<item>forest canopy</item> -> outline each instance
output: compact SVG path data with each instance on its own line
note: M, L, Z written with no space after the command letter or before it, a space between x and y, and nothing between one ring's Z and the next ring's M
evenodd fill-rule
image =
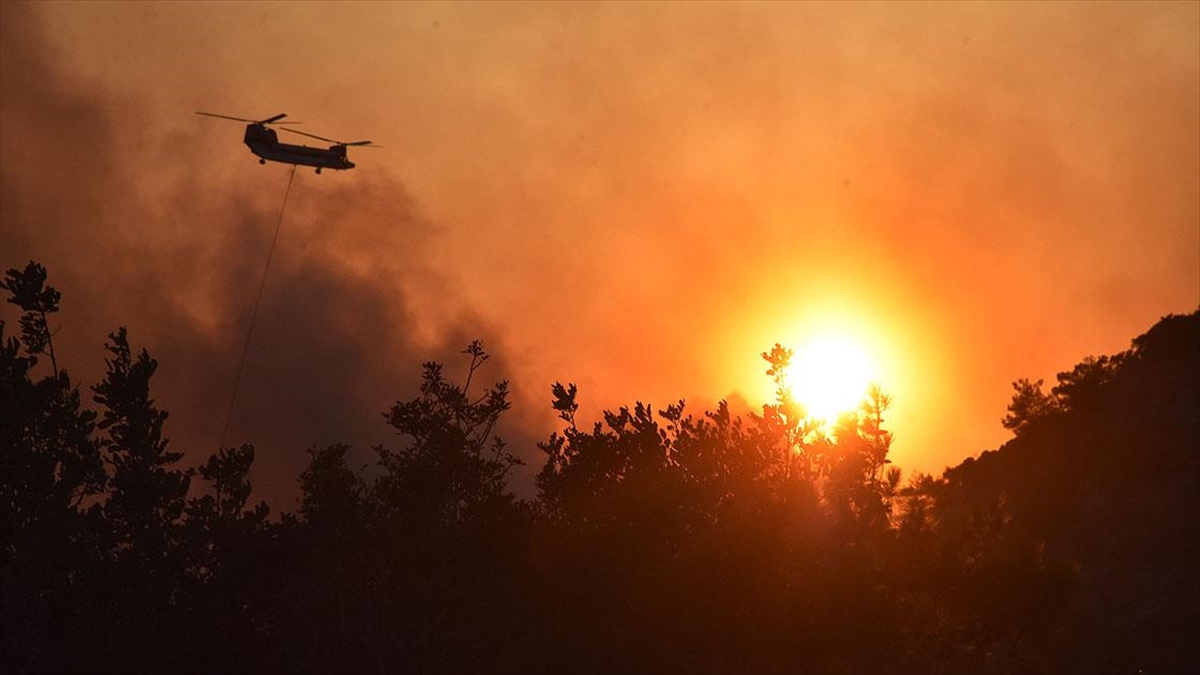
M639 401L610 410L591 426L580 423L577 384L553 383L549 393L561 426L544 440L535 499L517 499L505 481L519 457L495 431L510 406L508 382L486 383L488 354L478 341L465 346L466 381L453 382L439 363L423 363L420 391L382 411L399 445L374 447L370 472L350 466L348 445L311 446L296 513L276 513L252 497L253 445L223 447L192 467L162 433L168 415L152 398L157 361L121 327L107 336L104 380L83 389L57 357L48 320L62 300L40 264L7 271L1 286L22 312L16 336L0 321L0 501L3 529L0 658L10 672L1087 672L1174 671L1200 663L1200 543L1193 520L1200 511L1200 313L1165 317L1118 355L1084 358L1045 392L1043 380L1018 379L1002 425L1015 433L1005 445L937 475L903 476L889 461L888 393L873 386L859 407L828 427L813 422L783 384L792 354L780 345L762 355L778 395L759 412L737 416L725 403L695 411L682 399L659 408Z

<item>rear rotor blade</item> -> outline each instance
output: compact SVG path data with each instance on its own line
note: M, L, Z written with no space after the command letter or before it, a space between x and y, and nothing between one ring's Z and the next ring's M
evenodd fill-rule
M286 131L331 143L338 145L346 145L334 139L332 139L323 137L313 134L292 129L283 129Z
M270 124L279 120L287 116L286 113L281 113L263 120L258 121L257 123L265 125Z
M366 141L358 141L354 142L344 143L341 145L349 146L353 146L375 148L380 148L383 146L376 145L372 143L373 142L368 140Z

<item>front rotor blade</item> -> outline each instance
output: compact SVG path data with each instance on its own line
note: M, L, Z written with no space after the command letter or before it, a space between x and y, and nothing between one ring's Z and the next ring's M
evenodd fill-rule
M270 124L279 120L287 116L286 113L281 113L272 117L256 122L259 124L264 124L262 125Z
M205 112L201 112L197 111L195 114L200 115L231 120L252 123L259 123L254 120Z

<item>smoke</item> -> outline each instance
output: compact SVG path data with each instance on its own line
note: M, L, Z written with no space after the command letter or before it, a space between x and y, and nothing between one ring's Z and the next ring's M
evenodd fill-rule
M121 322L161 360L160 401L172 410L172 438L206 455L220 426L287 178L287 166L259 166L241 144L238 124L190 115L196 109L256 118L286 111L328 137L371 138L385 148L352 151L358 170L297 174L249 355L230 440L259 444L266 481L291 486L307 445L342 439L364 446L384 435L378 413L413 390L422 360L448 362L472 337L484 338L494 379L512 378L517 402L506 431L536 469L533 441L555 424L547 389L556 380L578 382L583 418L634 400L703 402L736 395L756 406L766 389L759 352L829 327L857 334L887 370L897 462L931 472L1006 438L999 421L1016 377L1048 378L1087 355L1117 351L1163 314L1193 310L1200 296L1200 16L1196 4L651 4L154 4L3 4L3 203L0 260L7 268L40 259L66 297L58 335L73 373L96 381L104 333Z
M77 382L92 385L103 377L103 340L118 325L128 326L133 346L147 348L160 366L153 385L158 406L171 412L165 433L190 464L200 462L217 448L233 388L234 378L290 168L272 165L234 174L205 170L241 137L234 125L221 132L159 135L140 100L108 93L94 83L61 70L34 9L22 4L3 4L2 140L5 154L0 182L4 270L38 259L65 296L53 335L61 358ZM393 401L416 395L423 360L445 361L449 375L462 378L465 362L459 353L471 339L482 338L487 349L501 352L503 343L455 289L455 283L425 263L441 234L398 181L370 172L315 176L302 169L295 179L256 323L226 444L254 443L258 451L253 480L259 495L288 510L311 445L353 442L363 463L370 462L370 445L397 443L381 415ZM481 376L495 380L510 378L503 357L490 361ZM12 326L13 307L6 306L4 318Z

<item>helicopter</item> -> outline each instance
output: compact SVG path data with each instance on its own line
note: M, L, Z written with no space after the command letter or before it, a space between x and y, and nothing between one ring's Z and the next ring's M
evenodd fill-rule
M346 149L351 146L366 147L380 147L369 141L344 142L286 128L285 131L334 144L328 148L311 147L279 142L277 132L268 125L296 124L293 122L281 122L286 115L282 113L260 120L256 120L198 111L199 115L244 122L248 123L245 130L244 141L254 155L259 157L259 163L264 164L268 161L315 167L318 175L324 167L340 171L354 168L355 164L348 159Z

